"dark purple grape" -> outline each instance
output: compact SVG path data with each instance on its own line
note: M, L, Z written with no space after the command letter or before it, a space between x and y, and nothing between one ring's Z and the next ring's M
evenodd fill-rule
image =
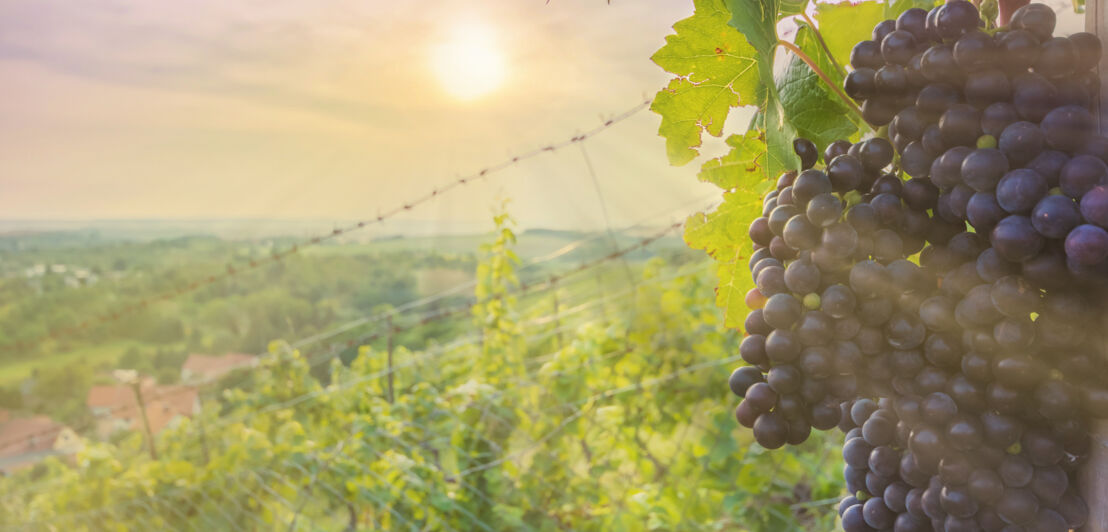
M840 155L845 155L851 146L851 142L844 140L837 140L832 142L824 149L823 160L828 163L832 161Z
M1081 223L1081 216L1076 205L1072 199L1062 195L1052 195L1044 198L1036 205L1031 215L1032 224L1039 233L1049 238L1062 239L1075 227Z
M919 211L925 211L935 207L939 193L938 189L929 179L921 178L913 178L904 182L901 196L905 203L912 209Z
M1094 132L1094 122L1091 113L1083 107L1072 105L1068 105L1051 110L1042 120L1041 126L1046 142L1053 148L1060 150L1073 152L1080 148Z
M1080 214L1089 222L1102 227L1108 227L1108 187L1101 185L1097 185L1084 194L1080 201Z
M1033 66L1036 73L1052 79L1056 79L1071 74L1076 57L1076 51L1072 42L1064 37L1056 37L1044 41L1040 47L1040 52Z
M971 105L965 104L957 104L950 107L942 116L939 121L939 126L944 142L948 145L974 145L981 134L981 111Z
M926 20L928 13L926 10L919 8L910 8L899 15L895 22L895 29L910 32L919 43L927 43L931 37L926 28Z
M1025 5L1014 12L1010 20L1010 24L1013 28L1026 30L1034 35L1041 40L1045 40L1050 38L1054 30L1056 22L1056 16L1053 9L1043 4L1034 3Z
M897 64L887 64L876 71L874 78L874 83L879 97L883 97L896 98L906 93L909 87L908 74L904 66Z
M931 155L936 158L942 155L946 150L946 146L942 139L941 132L937 124L930 124L924 131L921 138L921 142L925 150Z
M877 98L872 98L864 101L861 107L863 118L869 123L876 126L882 126L888 124L893 118L898 109L894 102L888 100Z
M966 209L967 219L977 230L989 230L993 227L1009 214L998 204L995 195L991 192L977 192L971 197Z
M1025 165L1025 167L1035 171L1044 177L1051 188L1058 186L1059 176L1061 169L1069 159L1065 153L1053 150L1045 150Z
M963 182L975 191L986 192L993 190L1004 175L1009 171L1009 162L1004 153L997 149L977 149L966 155L961 165L960 174Z
M881 50L880 46L877 42L868 40L860 42L853 47L850 56L850 63L855 69L864 68L870 68L875 70L883 66L884 60L881 54Z
M991 36L975 28L969 31L957 40L953 48L954 59L964 71L970 72L991 67L996 64L996 47Z
M818 161L819 153L817 148L812 141L804 138L798 138L793 141L794 152L801 161L801 170L806 170L815 165Z
M940 44L932 47L925 51L921 59L921 72L929 81L937 83L946 83L952 85L962 85L962 74L954 58L952 45Z
M1040 52L1039 39L1030 32L1017 29L1006 33L998 39L999 57L1002 65L1011 72L1026 72L1036 61Z
M1020 168L1009 172L1000 180L997 186L996 195L997 201L1003 209L1012 214L1028 214L1040 200L1047 195L1048 189L1046 180L1041 176L1032 170Z
M1045 130L1041 130L1034 124L1022 120L1011 124L1005 128L998 140L998 147L1005 155L1013 166L1021 166L1036 157L1044 148L1047 142Z
M1003 102L1009 98L1011 93L1011 85L1007 76L1000 70L993 68L980 69L968 73L964 89L967 102L977 107L985 108L999 102ZM984 116L983 118L983 130L984 126Z
M1074 47L1075 55L1075 61L1074 66L1077 71L1090 69L1096 66L1100 59L1102 50L1102 46L1099 38L1092 34L1085 32L1080 32L1070 35L1068 38Z
M1012 215L1000 221L992 231L990 240L993 246L1001 257L1013 262L1021 262L1036 256L1045 244L1042 236L1035 230L1027 216Z
M1039 75L1031 73L1024 73L1012 79L1013 89L1012 102L1021 118L1031 122L1040 122L1056 105L1058 98L1057 90L1051 83Z
M888 19L879 23L875 26L871 35L872 41L880 43L884 37L896 29L896 20Z
M763 382L764 378L762 372L757 368L749 366L736 368L729 378L729 384L730 388L734 394L740 397L744 397L748 389L754 384L758 382Z
M913 141L906 146L902 152L900 163L903 170L910 176L914 178L924 178L928 177L934 158L924 148L921 143L917 141Z
M864 141L860 144L858 157L861 161L865 169L872 171L879 171L887 166L892 162L894 155L893 148L889 141L883 138L875 137Z
M1019 116L1014 105L1005 101L990 104L982 111L981 125L984 133L995 137L999 137L1005 128L1009 125L1019 120Z
M1082 265L1096 265L1108 258L1108 232L1097 226L1089 224L1083 224L1073 229L1065 239L1065 251L1068 258Z
M942 189L954 187L962 182L961 177L961 168L966 157L975 150L962 146L958 146L948 150L934 162L932 168L929 173L930 178L934 184Z
M830 180L832 190L836 192L844 192L856 189L862 182L864 178L864 167L861 161L857 158L853 156L844 154L833 158L827 167L827 176Z
M956 39L965 33L977 28L979 20L979 12L973 4L964 0L951 0L939 8L936 18L935 28L939 37L945 40Z
M754 423L752 431L755 439L761 446L767 449L777 449L784 445L788 437L789 425L783 416L775 412L765 412L760 415Z
M1074 199L1079 199L1093 187L1104 183L1105 177L1108 173L1108 166L1098 158L1087 155L1077 155L1068 161L1062 168L1059 174L1059 186L1062 193Z
M912 33L905 30L895 30L884 37L881 41L880 49L885 62L890 64L903 65L907 63L916 52L916 40Z
M936 120L952 105L959 103L960 99L960 94L958 89L946 83L932 83L923 87L917 96L916 102L916 106L921 113L930 120Z

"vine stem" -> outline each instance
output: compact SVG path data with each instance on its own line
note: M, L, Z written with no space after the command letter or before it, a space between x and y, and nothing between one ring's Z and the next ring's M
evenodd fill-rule
M801 59L836 93L843 102L850 109L865 122L860 109L856 105L842 90L837 84L832 81L829 77L812 59L793 43L778 39L777 44L784 47Z
M839 75L845 77L846 73L842 66L838 62L830 50L820 31L814 22L807 13L802 11L800 15L807 23L813 32L824 51L827 55L830 61L835 68Z

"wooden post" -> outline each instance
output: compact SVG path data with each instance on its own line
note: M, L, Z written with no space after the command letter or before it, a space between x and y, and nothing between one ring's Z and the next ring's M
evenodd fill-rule
M1090 455L1081 472L1079 482L1082 495L1089 508L1089 519L1081 532L1108 532L1108 445L1108 421L1094 421L1091 427L1091 435L1094 439L1091 446ZM1087 0L1086 4L1085 27L1087 32L1097 35L1103 41L1108 40L1108 0ZM1103 54L1096 70L1101 82L1099 95L1094 100L1094 115L1097 120L1098 131L1102 134L1108 134L1108 83L1104 76L1108 73L1108 54ZM1107 348L1104 356L1108 356ZM1108 325L1107 317L1104 324Z
M394 384L393 361L393 336L394 332L392 318L391 314L387 319L387 371L388 401L390 404L394 403Z
M141 414L151 458L156 461L158 459L151 427L149 423L144 400L141 389L141 379L133 381L132 386Z

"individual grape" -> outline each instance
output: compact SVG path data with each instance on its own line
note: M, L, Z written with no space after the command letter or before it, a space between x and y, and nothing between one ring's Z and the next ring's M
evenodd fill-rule
M1085 220L1101 227L1108 227L1108 187L1101 185L1097 185L1084 194L1080 201L1080 213Z
M776 449L782 447L788 438L789 424L781 415L775 412L766 412L761 414L753 424L753 434L756 441L763 447L767 449Z
M961 167L964 163L965 158L976 150L962 146L958 146L948 150L941 156L935 160L929 173L929 177L935 185L942 189L953 187L961 183Z
M886 529L892 526L897 514L888 509L883 500L875 497L868 500L863 504L863 517L866 523L871 527L878 530Z
M797 335L793 331L786 329L779 329L771 332L765 337L764 346L765 355L769 361L774 365L787 364L793 362L800 354L803 347Z
M1045 237L1058 239L1063 238L1075 227L1081 223L1081 215L1078 210L1077 204L1071 199L1062 195L1051 195L1040 200L1033 210L1031 216L1032 226Z
M740 397L744 397L747 391L753 384L765 381L762 372L757 368L749 366L745 366L736 369L731 375L729 379L729 384L730 388L734 394Z
M823 159L824 161L829 163L839 156L842 155L846 155L852 144L848 141L844 140L837 140L830 143L825 149Z
M885 139L878 137L864 140L860 145L858 156L862 163L864 168L871 171L879 171L884 168L892 162L894 154L892 145Z
M1009 161L1005 154L997 149L976 149L966 155L961 165L961 179L970 187L976 191L985 192L993 190L1009 168Z
M926 117L932 117L928 119L936 120L952 105L957 104L960 100L961 96L958 89L949 84L941 83L933 83L923 87L917 96L916 103L916 108Z
M765 351L765 343L766 337L761 334L750 333L745 337L740 345L740 354L744 361L753 366L768 366L768 358Z
M1028 214L1040 200L1047 195L1048 189L1046 180L1041 176L1032 170L1020 168L1009 172L1001 179L997 186L996 195L997 201L1004 210L1013 214Z
M995 44L990 35L975 28L968 31L958 39L953 48L954 59L960 67L967 72L979 70L993 66L996 60Z
M956 39L965 33L976 29L979 21L979 14L977 8L970 2L963 0L951 0L939 8L936 18L936 30L939 37L945 40Z
M810 200L817 195L831 192L831 182L828 177L824 172L813 169L809 169L800 173L792 186L794 202L799 208L805 208Z
M1091 113L1083 107L1075 105L1067 105L1052 110L1042 119L1041 126L1046 142L1054 149L1073 152L1080 148L1094 131L1094 122Z
M925 150L931 155L936 158L942 155L946 150L946 145L942 139L941 132L937 124L931 124L926 127L921 137L920 141Z
M818 150L813 142L807 139L802 138L798 138L793 141L794 153L798 156L801 162L801 170L806 170L812 168L818 160L819 154Z
M909 85L907 69L903 66L898 64L887 64L876 71L874 79L875 86L879 97L899 97L907 92Z
M1051 188L1058 186L1060 171L1069 159L1065 153L1053 150L1045 150L1025 165L1025 167L1038 173L1044 177Z
M1021 262L1036 256L1045 244L1042 236L1035 230L1027 216L1011 215L1000 221L991 233L991 243L1001 257L1012 262Z
M791 328L800 318L803 311L803 307L800 301L795 297L787 293L778 293L768 299L763 310L763 317L768 325L774 328L783 330Z
M938 189L930 180L922 178L913 178L904 182L901 197L910 208L919 211L925 211L935 207L939 193Z
M1004 66L1011 72L1026 72L1037 60L1040 52L1039 40L1035 35L1028 31L1020 29L1016 29L1006 33L998 39L999 58Z
M1074 69L1078 71L1090 69L1096 66L1100 59L1102 50L1102 46L1100 40L1095 35L1084 32L1081 32L1070 35L1068 38L1073 45L1075 54Z
M1013 92L1012 101L1020 117L1031 122L1040 122L1056 105L1058 98L1057 90L1052 84L1041 76L1033 73L1024 73L1012 79Z
M893 174L886 174L875 180L870 190L871 194L875 195L887 193L897 196L901 195L903 188L903 183L897 175Z
M855 69L864 68L871 68L875 70L883 66L884 60L881 54L880 46L877 42L868 40L860 42L853 47L850 54L850 63Z
M864 101L861 107L863 118L869 123L876 126L882 126L888 124L893 118L897 110L893 102L882 100L883 99L872 98Z
M869 526L865 520L863 510L863 504L856 504L845 511L842 516L842 524L844 532L875 532L875 529Z
M886 35L897 29L895 20L887 19L877 24L874 28L872 34L872 41L880 43Z
M910 32L920 44L927 43L931 38L926 28L927 11L920 8L910 8L899 15L895 22L895 29Z
M853 156L845 154L833 158L827 167L827 175L831 183L831 187L834 192L844 192L857 189L864 179L865 170L862 162L857 158Z
M916 45L916 40L913 34L905 30L894 30L885 36L880 42L880 49L885 62L890 64L903 65L907 63L915 53Z
M786 287L792 292L798 294L808 294L814 292L819 289L821 276L819 270L810 261L800 260L792 262L786 267L784 277Z
M818 245L821 234L820 229L811 223L805 215L798 214L790 219L786 224L782 232L782 236L786 244L793 249L811 249Z
M1089 224L1084 224L1076 227L1068 234L1065 240L1065 251L1068 258L1082 265L1094 265L1103 262L1108 256L1108 233L1103 228Z
M1104 183L1105 177L1108 173L1108 167L1100 159L1087 155L1077 155L1068 161L1062 168L1059 174L1059 186L1062 193L1071 198L1079 199L1093 187Z
M981 126L984 133L995 137L999 137L1007 126L1019 120L1019 116L1015 107L1006 101L989 104L982 112Z
M924 178L928 176L934 159L927 151L919 141L913 141L903 149L900 162L903 169L908 175L917 178Z
M969 104L955 104L948 108L939 121L939 126L944 142L949 146L962 145L974 145L977 139L982 134L980 122L981 118L981 111Z
M1062 77L1072 72L1072 67L1076 59L1076 51L1072 42L1064 37L1056 37L1044 41L1040 47L1040 52L1033 66L1036 72L1048 78L1054 79Z
M1056 20L1056 16L1053 10L1046 5L1035 3L1025 5L1014 12L1010 20L1011 26L1018 29L1026 30L1042 40L1049 39L1054 31Z
M931 82L961 85L961 72L954 58L952 45L940 44L932 47L925 51L921 59L921 73Z
M970 72L967 76L964 88L967 102L977 107L986 108L1008 99L1011 94L1011 85L1007 76L1000 70L993 68L986 68ZM983 115L983 131L985 117ZM955 52L957 53L957 46Z
M993 228L1002 219L1009 214L999 205L993 192L976 192L970 199L966 207L966 213L968 221L976 228L986 230Z
M1021 166L1033 159L1043 150L1046 143L1046 129L1041 130L1034 124L1024 121L1018 121L1006 127L998 139L998 147L1008 159L1013 166Z

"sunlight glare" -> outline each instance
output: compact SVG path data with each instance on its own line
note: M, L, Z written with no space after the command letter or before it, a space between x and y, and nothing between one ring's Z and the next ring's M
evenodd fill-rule
M496 45L494 32L486 26L479 24L466 24L452 28L447 38L432 49L432 64L433 70L444 90L459 100L471 100L484 95L498 88L503 82L505 75L505 60Z

